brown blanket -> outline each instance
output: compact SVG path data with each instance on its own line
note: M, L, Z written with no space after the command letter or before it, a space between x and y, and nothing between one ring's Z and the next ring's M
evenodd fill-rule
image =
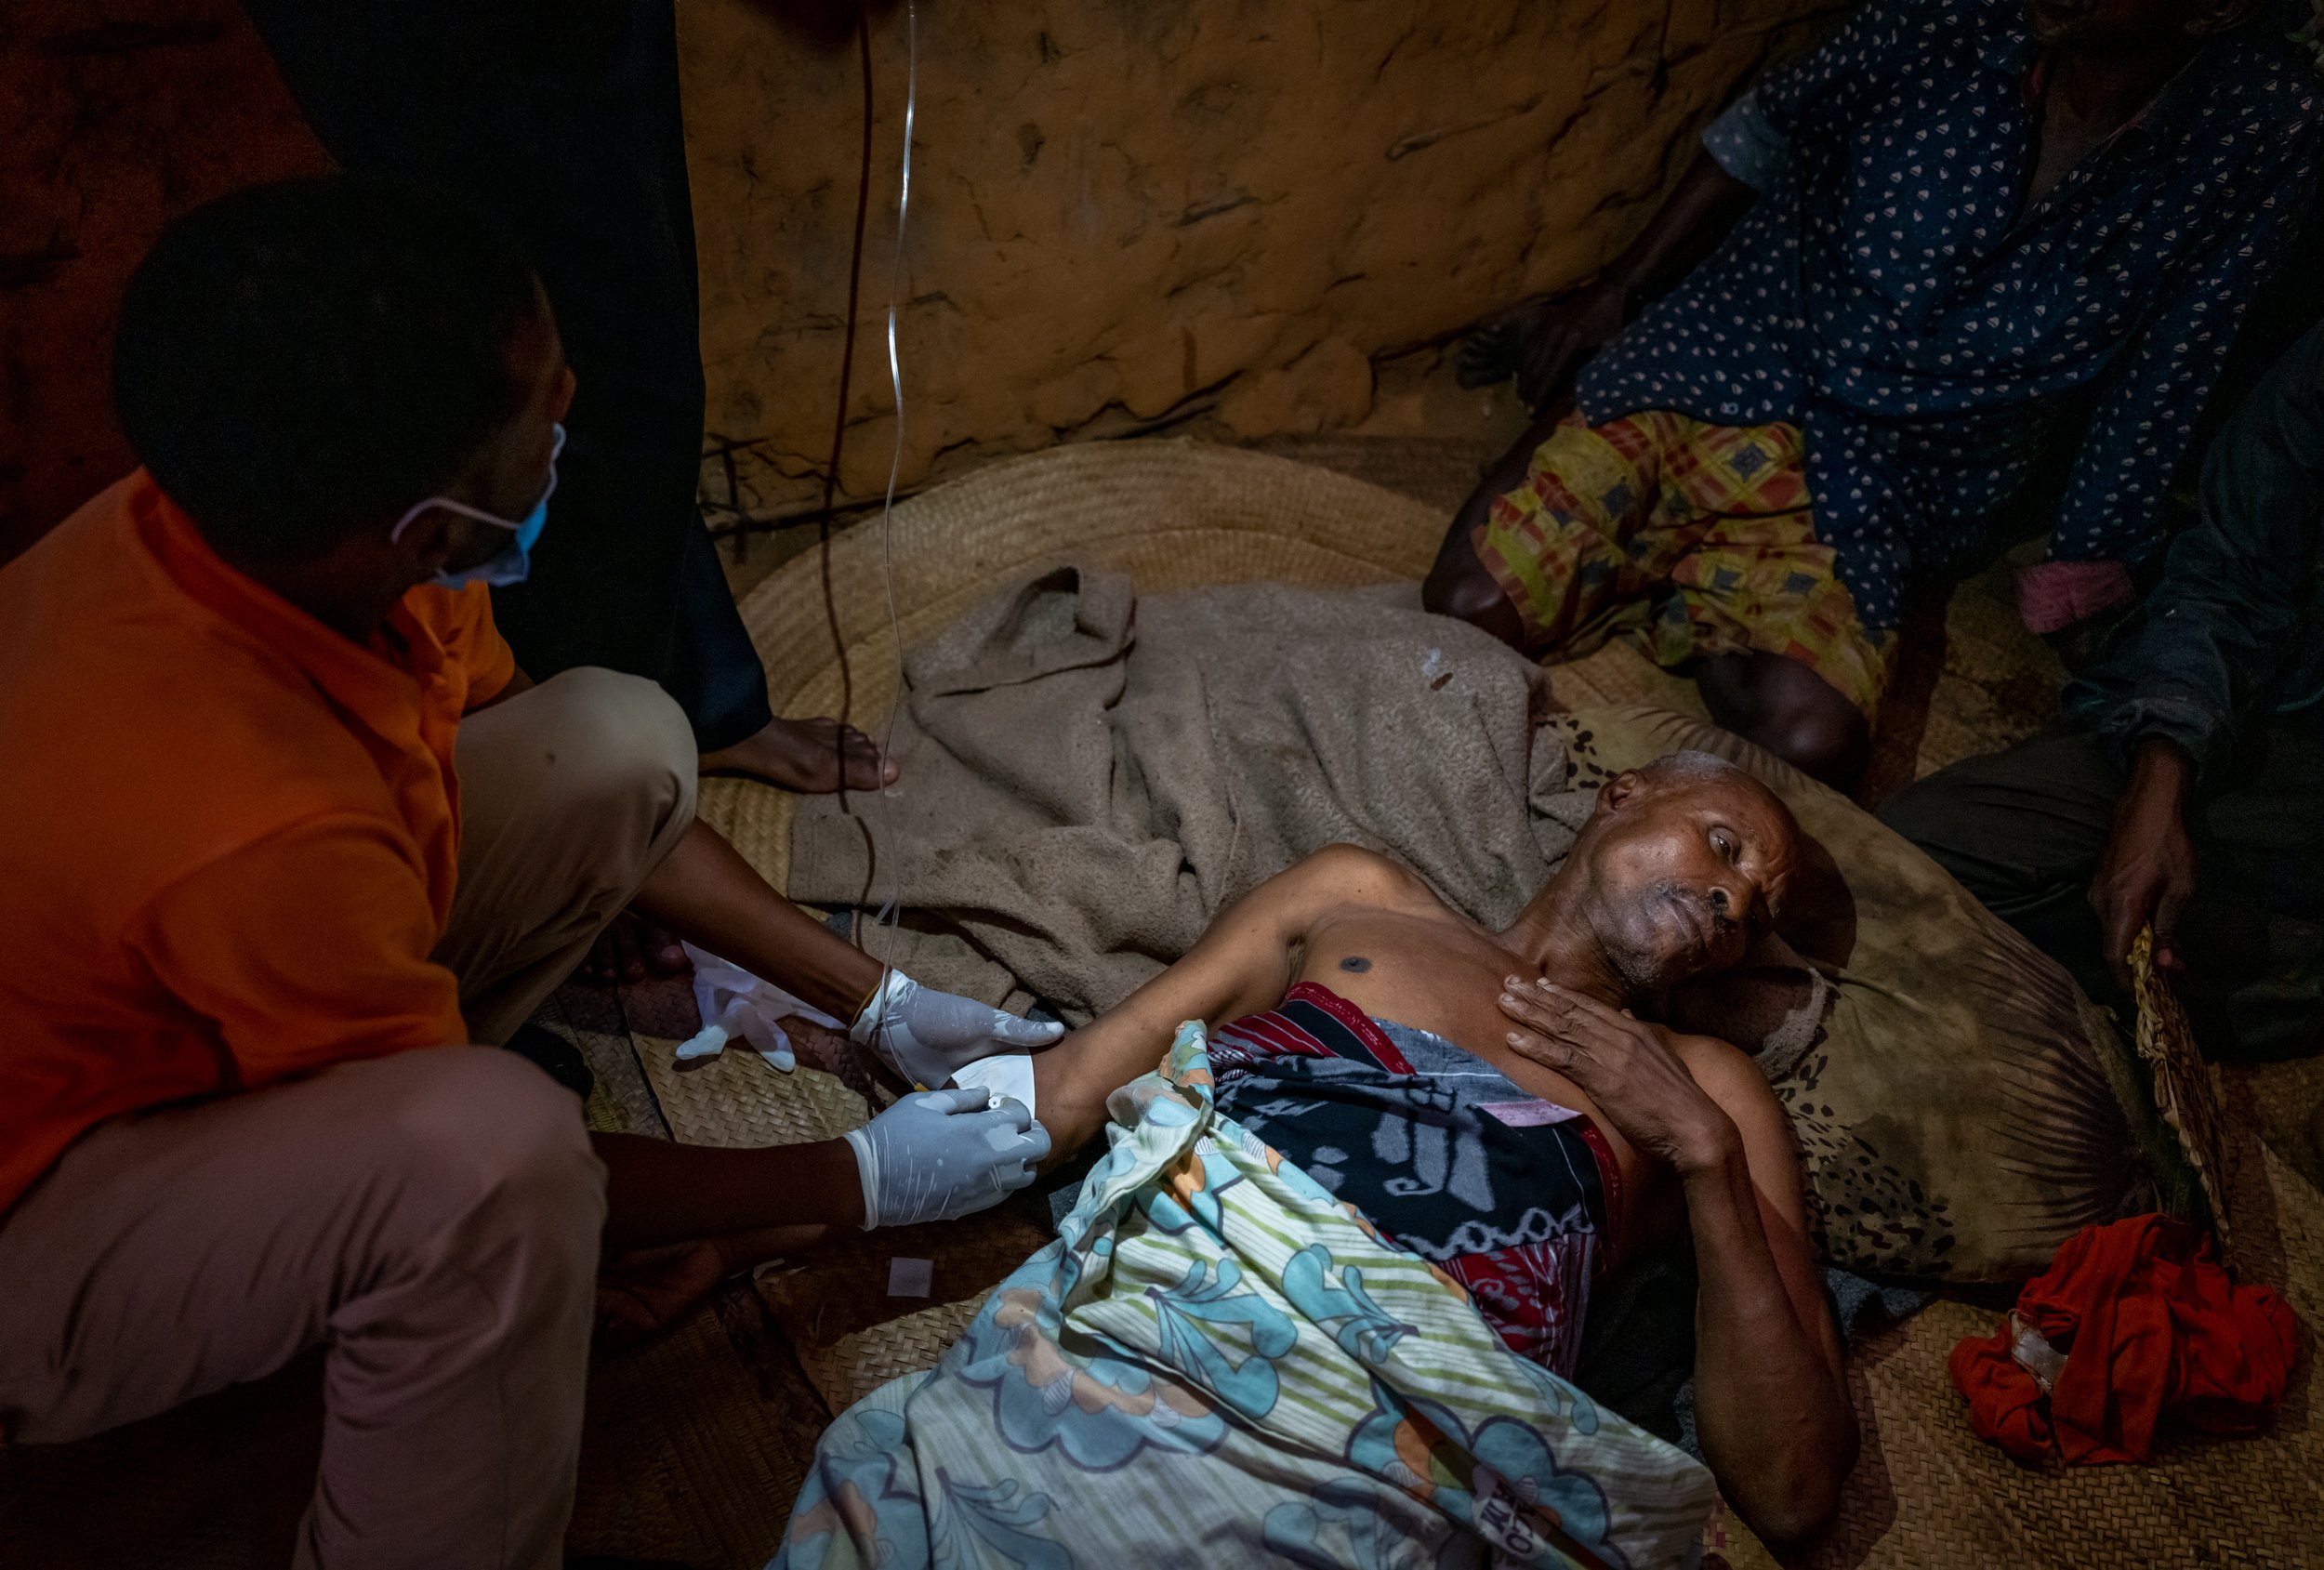
M905 658L907 698L893 736L904 779L882 798L851 798L860 827L828 797L802 801L794 830L789 892L814 904L856 906L865 891L865 827L878 851L869 905L893 903L907 914L888 952L924 982L997 1001L1029 992L1077 1023L1118 1000L1195 943L1217 909L1303 855L1340 840L1387 851L1420 874L1451 904L1489 926L1507 923L1562 860L1603 776L1574 756L1572 721L1552 714L1539 670L1476 628L1420 612L1412 586L1327 592L1277 585L1232 586L1140 599L1124 574L1063 568L995 596Z

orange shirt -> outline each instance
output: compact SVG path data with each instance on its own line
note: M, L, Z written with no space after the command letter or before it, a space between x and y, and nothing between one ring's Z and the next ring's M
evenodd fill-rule
M454 976L430 960L454 897L459 823L453 745L460 715L503 689L515 668L482 589L413 588L372 647L359 647L226 564L142 470L108 488L0 574L0 1215L89 1127L127 1111L251 1088L341 1061L466 1040Z

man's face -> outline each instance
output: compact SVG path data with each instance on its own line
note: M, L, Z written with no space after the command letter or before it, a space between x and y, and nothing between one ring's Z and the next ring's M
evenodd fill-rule
M1779 801L1749 775L1734 772L1659 781L1650 774L1625 774L1604 787L1584 847L1592 899L1591 918L1601 945L1627 982L1645 991L1737 965L1771 922L1798 854L1798 829Z
M2186 41L2192 24L2198 32L2211 30L2203 24L2216 13L2230 9L2239 14L2241 7L2203 0L2027 0L2027 24L2036 41L2046 46L2062 46L2096 52Z
M448 495L514 523L528 515L548 487L556 427L569 409L576 383L565 361L554 322L545 301L513 334L507 350L508 375L524 394L517 413L496 435ZM483 563L508 548L508 531L447 512L454 524L446 567L458 572Z

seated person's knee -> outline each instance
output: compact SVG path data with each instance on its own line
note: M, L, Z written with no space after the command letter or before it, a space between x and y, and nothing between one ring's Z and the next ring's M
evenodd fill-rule
M1516 608L1475 552L1471 537L1472 521L1466 510L1454 521L1422 585L1422 605L1428 612L1466 621L1514 646L1524 647L1524 630Z
M409 1052L355 1067L374 1081L364 1088L372 1121L383 1133L382 1159L400 1167L412 1214L427 1225L443 1225L490 1214L513 1229L593 1247L603 1216L603 1171L592 1153L582 1112L573 1094L519 1055L487 1047L457 1047Z
M1844 789L1853 785L1869 752L1869 728L1860 710L1806 666L1778 653L1756 651L1711 656L1697 670L1697 685L1713 719L1819 780Z
M590 757L604 759L610 772L654 771L693 772L697 756L691 729L682 708L656 683L644 678L593 666L566 670L535 689L544 698L554 694L559 706L555 724L585 744Z
M567 670L523 695L520 701L538 706L536 726L554 744L549 759L561 779L560 794L578 802L614 804L640 790L654 798L692 798L700 761L690 724L675 701L652 680L596 666Z
M1862 769L1868 745L1868 729L1858 713L1845 706L1796 705L1782 706L1772 719L1763 744L1811 776L1831 783L1851 783Z

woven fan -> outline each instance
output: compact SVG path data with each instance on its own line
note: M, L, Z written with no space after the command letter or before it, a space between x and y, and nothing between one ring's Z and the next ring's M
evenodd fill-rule
M2136 938L2130 958L2137 1009L2136 1051L2152 1065L2157 1109L2175 1133L2201 1186L2222 1245L2229 1240L2229 1220L2225 1201L2226 1175L2220 1129L2220 1116L2211 1076L2195 1040L2190 1022L2169 981L2153 964L2153 931L2150 926Z

